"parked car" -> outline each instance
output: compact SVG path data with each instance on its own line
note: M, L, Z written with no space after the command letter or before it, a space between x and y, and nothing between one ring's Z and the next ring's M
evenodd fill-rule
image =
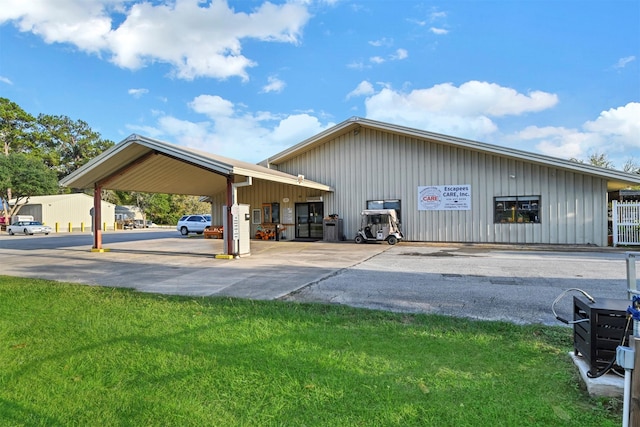
M178 221L176 229L182 234L186 236L190 233L194 233L201 234L207 229L211 226L211 215L185 215Z
M134 221L133 228L145 228L156 227L157 225L151 221L150 220L146 221L146 224L143 220L137 219L135 220Z
M52 231L51 227L44 225L40 222L36 221L17 221L7 227L7 232L11 235L18 233L22 233L26 235L40 234L39 233L47 235Z

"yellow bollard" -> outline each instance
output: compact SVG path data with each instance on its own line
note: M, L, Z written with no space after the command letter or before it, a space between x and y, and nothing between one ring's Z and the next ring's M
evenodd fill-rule
M81 232L84 232L85 231L85 227L84 222L81 222L81 227L80 225Z
M58 233L59 233L59 224L57 221L55 224L55 232Z
M117 231L117 222L114 222L113 226L113 230L116 231Z
M103 226L102 230L105 231L106 231L107 227L106 229L107 226L105 221L103 224Z
M71 233L72 231L72 224L70 221L68 224L68 232Z

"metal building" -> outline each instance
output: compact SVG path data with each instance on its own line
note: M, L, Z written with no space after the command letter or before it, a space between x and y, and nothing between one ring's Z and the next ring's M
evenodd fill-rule
M77 231L85 227L87 231L91 231L92 221L91 210L94 205L93 197L80 193L67 194L40 196L34 196L30 197L28 203L23 206L19 211L19 215L31 215L36 220L55 228L59 231L69 231L70 226L72 231ZM106 229L113 229L115 220L115 204L102 201L102 219L106 224Z
M640 176L527 152L370 120L354 117L265 160L256 165L133 135L103 153L60 182L74 188L93 188L96 202L102 189L199 195L211 200L214 226L232 219L230 206L237 203L250 206L251 235L257 238L324 239L323 220L339 218L344 238L350 240L355 236L363 209L392 208L397 209L406 241L473 242L522 244L543 244L608 245L608 193L640 184ZM96 232L94 248L101 248L101 234Z
M313 201L296 199L293 207L296 219L305 218L297 214L300 206L305 213L312 206L323 215L336 214L344 220L344 234L349 239L356 235L361 210L369 208L392 207L399 210L405 240L439 242L480 242L520 244L607 244L607 193L640 183L640 176L516 150L360 118L352 118L264 161L265 166L327 184L333 188L334 192L318 193ZM261 196L263 202L287 198L287 194L274 194L267 196L258 191L250 199L251 205L257 205Z

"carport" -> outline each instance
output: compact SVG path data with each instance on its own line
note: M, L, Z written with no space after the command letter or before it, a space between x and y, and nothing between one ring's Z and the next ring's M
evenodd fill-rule
M221 194L226 194L227 223L232 224L232 206L237 203L235 192L236 186L251 185L253 179L309 188L329 192L334 190L329 186L258 165L224 157L201 151L175 145L134 134L96 157L60 181L60 185L77 189L93 189L94 204L92 221L93 225L93 251L102 251L101 204L101 193L103 189L126 191L175 194L212 197ZM233 254L233 233L231 227L227 227L224 231L227 243L225 250L226 254Z

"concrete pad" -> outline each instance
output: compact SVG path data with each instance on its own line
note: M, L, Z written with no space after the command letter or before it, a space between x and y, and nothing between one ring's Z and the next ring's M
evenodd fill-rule
M111 250L100 253L90 251L92 240L90 234L63 234L44 236L10 236L0 233L1 274L136 289L141 291L175 295L226 296L253 299L330 303L402 312L432 313L483 320L502 320L520 324L533 323L560 325L551 312L551 302L566 289L579 288L596 297L627 299L625 251L603 248L452 244L433 244L402 242L397 245L282 241L251 241L251 255L234 259L217 259L215 255L223 253L223 241L195 236L183 237L176 231L139 230L103 233L104 247ZM572 298L569 294L555 306L559 314L566 317L572 314Z
M599 397L623 397L624 389L624 378L613 373L609 373L597 378L590 378L587 374L590 368L586 361L581 356L577 355L573 352L569 352L570 355L577 368L590 396Z

